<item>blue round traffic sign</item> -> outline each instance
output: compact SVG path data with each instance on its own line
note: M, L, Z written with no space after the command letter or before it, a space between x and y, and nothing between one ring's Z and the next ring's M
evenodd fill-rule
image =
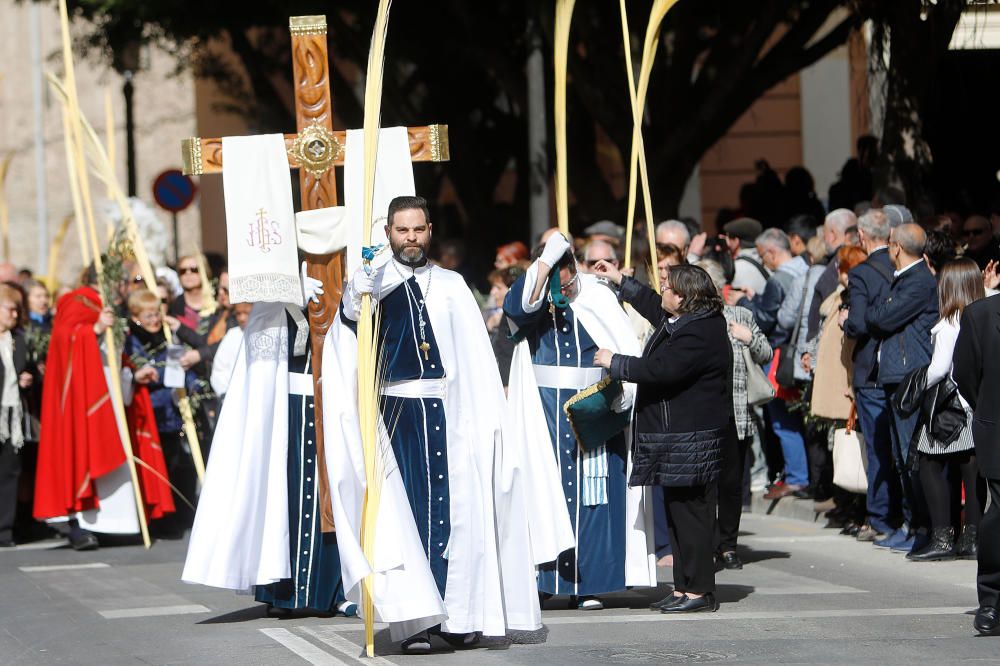
M153 184L153 193L156 203L161 207L170 212L179 212L185 209L193 202L197 188L192 179L176 169L171 169L163 172L156 178Z

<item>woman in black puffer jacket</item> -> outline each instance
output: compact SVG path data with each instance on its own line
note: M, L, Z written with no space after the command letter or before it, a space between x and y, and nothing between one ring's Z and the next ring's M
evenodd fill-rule
M629 485L662 485L674 554L674 594L652 606L666 614L717 610L713 550L716 520L712 487L720 475L722 443L733 425L731 392L732 354L720 297L707 272L696 266L671 267L661 295L602 262L594 269L620 285L620 296L655 327L640 358L600 350L595 357L595 364L609 369L612 378L638 384L633 429L633 469Z

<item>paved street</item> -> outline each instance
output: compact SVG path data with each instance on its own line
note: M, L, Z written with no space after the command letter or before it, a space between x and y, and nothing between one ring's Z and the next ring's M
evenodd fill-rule
M626 593L607 599L607 609L599 612L568 611L561 600L550 601L545 612L546 636L528 637L545 643L531 645L496 642L471 652L442 651L430 657L406 657L396 654L385 630L378 635L379 663L502 663L533 664L726 662L733 663L860 663L903 664L1000 662L1000 639L975 638L968 612L975 607L974 561L918 564L838 535L813 523L749 514L744 519L744 570L719 574L720 613L671 618L646 610L647 603L661 597L666 590ZM120 546L79 554L54 541L0 551L0 662L7 664L358 664L363 634L358 620L300 617L283 620L271 619L249 598L179 582L185 542L159 542L148 552L137 546ZM669 581L669 569L660 578Z

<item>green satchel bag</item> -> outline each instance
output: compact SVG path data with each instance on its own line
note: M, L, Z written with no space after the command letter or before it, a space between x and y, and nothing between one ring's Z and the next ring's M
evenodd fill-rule
M622 432L628 425L630 418L630 411L620 412L615 411L612 406L623 393L622 382L606 377L600 381L582 390L566 401L563 408L567 416L579 446L584 451L591 451L605 444L607 440Z

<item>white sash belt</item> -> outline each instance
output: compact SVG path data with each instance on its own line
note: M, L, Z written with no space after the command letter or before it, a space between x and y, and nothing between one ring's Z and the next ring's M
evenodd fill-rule
M314 386L312 374L289 372L289 395L298 395L310 397L314 396Z
M601 368L589 368L569 366L552 366L535 364L533 368L537 384L540 388L549 388L575 390L582 389L601 380L605 371Z
M382 388L382 395L391 397L420 399L421 398L437 398L442 400L446 397L447 387L445 378L435 378L433 379L422 379L404 380L393 382L387 382Z

